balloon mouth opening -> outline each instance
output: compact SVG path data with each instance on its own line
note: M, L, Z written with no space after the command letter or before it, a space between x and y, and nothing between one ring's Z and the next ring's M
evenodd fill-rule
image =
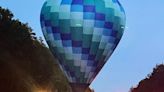
M72 87L72 92L85 92L87 88L88 88L90 84L86 84L76 83L70 83L71 89Z

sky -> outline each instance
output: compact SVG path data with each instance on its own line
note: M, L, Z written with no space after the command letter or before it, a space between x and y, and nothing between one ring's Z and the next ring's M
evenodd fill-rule
M120 2L123 6L125 10L126 14L126 28L123 36L118 46L112 55L99 74L89 87L93 88L96 92L128 92L129 90L132 86L136 86L140 80L144 79L147 75L151 73L154 67L158 64L164 63L164 32L163 28L164 26L164 11L163 13L164 5L164 0L155 0L157 1L151 0L119 0ZM38 37L40 37L44 38L41 30L40 23L40 18L39 20L41 8L45 0L0 0L0 6L7 8L13 12L15 16L16 17L13 18L18 19L24 23L28 23L30 27L34 30Z

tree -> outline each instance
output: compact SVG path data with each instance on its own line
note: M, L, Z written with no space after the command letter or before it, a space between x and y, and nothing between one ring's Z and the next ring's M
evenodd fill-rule
M164 92L164 66L162 63L161 65L157 65L156 68L153 69L153 73L148 75L148 77L140 81L137 87L135 88L131 88L131 92Z
M57 89L58 91L59 92L70 92L70 88L68 84L67 80L60 70L58 65L57 64L57 59L55 59L47 47L43 44L41 38L39 41L36 37L35 34L32 30L28 25L23 23L18 20L13 19L13 15L8 9L4 9L0 7L0 90L3 92L34 92L34 90L49 90L53 91Z

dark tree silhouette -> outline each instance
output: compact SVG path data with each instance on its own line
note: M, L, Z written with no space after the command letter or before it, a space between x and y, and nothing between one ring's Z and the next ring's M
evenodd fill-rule
M18 20L13 19L13 15L8 9L4 9L0 7L0 91L3 92L35 92L34 90L40 89L44 89L51 90L54 92L54 90L58 89L58 92L70 92L70 88L66 79L64 76L56 63L57 60L53 57L48 48L44 45L42 40L41 38L38 40L30 27L29 28L27 24L22 23Z
M156 68L153 69L153 73L148 75L148 77L143 80L141 80L136 88L131 88L131 91L129 92L164 92L164 66L162 63L161 65L157 65Z

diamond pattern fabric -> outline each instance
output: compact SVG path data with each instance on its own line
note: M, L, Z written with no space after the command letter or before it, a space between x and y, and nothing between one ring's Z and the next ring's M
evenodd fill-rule
M42 30L50 49L54 55L58 58L60 67L63 71L67 77L70 83L83 83L90 84L114 51L120 40L123 34L124 29L125 25L125 13L120 3L116 0L47 0L44 4L41 11L41 18L40 16Z

